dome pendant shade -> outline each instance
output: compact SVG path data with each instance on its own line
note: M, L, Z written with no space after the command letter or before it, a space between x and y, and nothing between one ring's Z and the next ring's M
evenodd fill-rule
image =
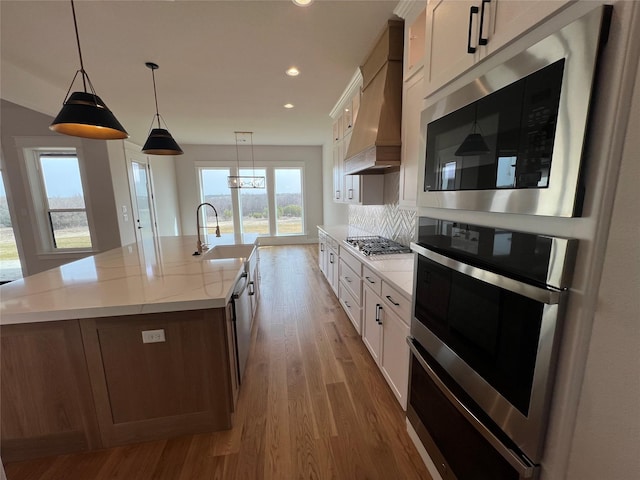
M63 107L49 128L56 132L72 136L101 140L122 139L128 138L128 134L96 92L84 68L75 10L74 1L70 0L80 64L80 68L75 74L63 103ZM82 78L84 92L79 91L69 94L78 75ZM89 85L90 93L86 90Z
M153 128L141 151L146 154L161 155L179 155L183 154L183 150L179 146L168 131L168 130L160 128Z
M152 129L142 149L142 153L156 155L179 155L183 154L183 150L179 146L167 129L161 128L161 119L166 124L159 113L158 106L157 93L155 79L155 71L160 67L155 63L146 61L145 66L151 70L152 75L156 113L152 125L157 119L157 128Z
M53 131L63 134L79 137L106 140L128 138L128 134L99 96L85 92L74 92L64 103L63 107L49 127Z
M481 134L477 133L471 133L466 137L462 143L454 153L455 156L467 156L484 155L490 153L490 150Z

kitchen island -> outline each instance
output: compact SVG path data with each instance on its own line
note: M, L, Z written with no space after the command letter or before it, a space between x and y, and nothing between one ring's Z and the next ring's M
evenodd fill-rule
M196 236L158 238L151 242L125 246L46 271L0 287L1 357L1 457L6 461L81 451L202 431L212 431L230 428L238 387L231 298L236 283L247 270L248 258L256 255L254 247L248 246L246 257L236 257L242 249L227 249L227 259L213 249L200 256L193 256Z

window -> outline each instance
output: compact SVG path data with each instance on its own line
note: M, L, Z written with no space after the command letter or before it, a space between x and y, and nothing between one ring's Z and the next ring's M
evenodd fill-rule
M4 180L2 170L0 170L0 283L17 279L22 278L22 270L18 250L11 218L9 210L9 204L4 185Z
M86 196L83 186L80 161L75 148L58 148L52 149L32 148L25 151L38 226L43 251L75 251L90 250L93 246L89 221L86 205Z
M287 168L285 169L275 169L275 187L276 219L276 227L277 235L284 235L303 234L304 231L302 219L303 206L302 201L302 186L301 169L297 168Z
M201 183L202 201L210 203L217 209L220 229L222 234L234 234L234 228L233 208L231 192L227 185L227 178L230 174L229 168L209 168L201 170L200 179ZM209 208L203 208L206 212L206 222L202 224L206 226L208 234L215 234L215 213Z
M242 227L242 233L265 235L270 235L269 210L267 192L267 188L262 189L244 188L236 190L240 193L240 207ZM249 176L266 177L266 169L240 169L239 176Z
M303 167L274 167L242 168L238 171L234 166L224 167L199 167L201 193L201 201L212 203L218 212L220 221L221 233L229 233L265 236L304 235L303 182ZM266 178L266 189L242 188L233 190L228 187L227 178L230 174L244 176L261 176ZM215 219L212 211L207 219L208 233L214 233Z

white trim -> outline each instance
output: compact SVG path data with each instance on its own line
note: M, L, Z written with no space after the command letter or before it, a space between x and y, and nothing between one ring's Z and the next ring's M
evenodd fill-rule
M358 89L362 86L363 80L362 74L360 68L358 68L347 85L345 89L341 95L333 108L329 114L331 118L335 119L339 117L343 112L345 104L354 96Z
M427 6L427 2L424 0L401 0L395 8L393 12L395 14L399 17L405 20L406 23L413 22L418 16Z

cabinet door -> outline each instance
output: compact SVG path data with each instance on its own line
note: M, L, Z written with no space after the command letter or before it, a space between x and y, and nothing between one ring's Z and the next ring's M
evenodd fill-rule
M362 339L365 345L378 365L380 365L380 357L382 328L378 321L380 317L380 310L382 303L381 299L370 288L364 288L364 306L362 326Z
M485 12L482 35L487 39L485 55L492 53L504 46L511 41L532 29L547 18L569 4L569 0L547 0L543 2L530 0L523 0L516 2L505 0L484 0Z
M344 172L342 152L343 142L334 143L333 150L333 155L334 167L333 171L334 175L333 183L334 197L334 202L340 203L344 203Z
M420 121L422 106L423 84L423 75L422 71L415 74L404 86L402 120L402 157L400 170L399 203L402 206L415 207L417 203L418 175L418 168L420 157L423 153L420 147L421 143L421 128Z
M478 53L468 53L468 46L477 48L479 21L479 13L470 14L472 7L478 8L479 0L465 0L455 1L435 0L428 3L426 27L425 90L427 96L452 80L471 67L475 63Z
M249 293L251 305L252 315L252 320L251 324L253 327L253 323L258 305L260 293L259 278L259 267L258 254L257 249L252 258L250 265L249 286L250 290Z
M326 276L326 263L327 255L326 253L327 249L326 242L326 235L319 232L318 257L318 264L320 269L322 273Z
M379 363L382 372L396 397L404 410L406 410L407 402L408 379L409 371L409 348L406 339L410 332L409 327L394 313L387 307L382 305L382 340L381 355Z
M339 270L338 263L339 259L338 255L333 248L328 248L328 255L327 278L332 288L336 295L338 295L339 274Z

